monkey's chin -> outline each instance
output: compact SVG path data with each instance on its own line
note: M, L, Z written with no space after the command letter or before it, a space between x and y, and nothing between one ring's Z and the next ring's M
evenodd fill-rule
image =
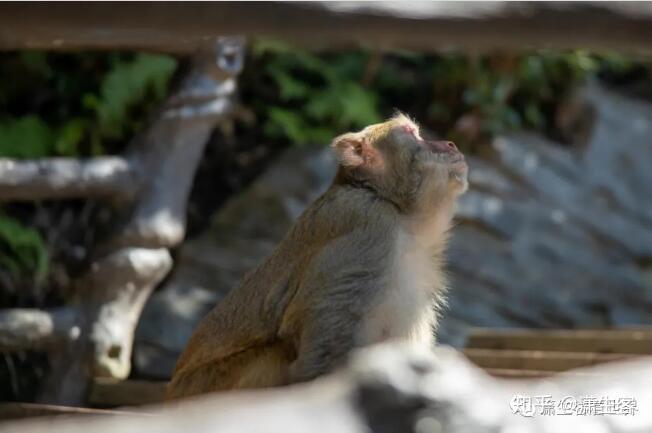
M461 194L467 191L468 187L468 168L467 164L463 161L451 164L450 175L450 179L456 193Z

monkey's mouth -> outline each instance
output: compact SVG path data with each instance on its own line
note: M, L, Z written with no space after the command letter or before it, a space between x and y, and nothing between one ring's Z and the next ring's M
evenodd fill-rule
M464 155L458 152L459 153L449 154L447 160L450 164L462 164L466 165Z
M464 155L459 152L451 152L447 153L439 153L435 154L437 159L442 163L455 167L459 166L461 168L467 166L466 161Z
M452 176L456 178L466 178L468 170L468 166L466 161L464 157L461 153L457 152L453 154L449 154L445 161L449 167L449 171Z

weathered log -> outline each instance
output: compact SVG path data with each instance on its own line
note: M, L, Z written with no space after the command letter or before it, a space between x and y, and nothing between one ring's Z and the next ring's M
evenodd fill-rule
M143 307L151 292L172 268L172 261L168 249L123 248L93 263L88 271L75 283L77 295L75 306L79 314L79 328L81 336L63 347L55 347L51 350L53 369L38 399L40 403L81 404L91 377L105 377L126 378L130 372L134 332Z
M125 213L125 219L117 225L112 235L104 243L102 249L126 246L136 246L154 248L175 246L182 241L185 235L187 201L196 169L210 135L216 125L232 113L236 87L236 77L242 68L244 59L244 39L237 37L223 37L215 44L205 48L196 54L189 74L163 105L161 112L143 136L136 141L133 146L138 163L146 179L132 208Z
M179 243L185 235L187 200L196 168L210 134L217 123L230 114L235 90L235 77L241 69L244 55L243 38L225 38L197 53L188 75L168 99L147 131L131 145L130 157L138 167L142 180L133 199L117 209L118 218L109 234L95 249L96 258L84 276L76 282L77 304L83 316L81 338L55 355L54 368L38 401L48 403L81 404L92 376L125 379L130 373L133 336L143 306L153 289L171 269L172 261L167 249Z
M578 48L633 50L649 50L652 37L652 6L644 2L485 2L481 3L437 2L281 2L249 3L227 2L201 3L126 3L117 8L107 3L5 4L0 5L0 49L138 49L169 52L191 52L206 40L226 34L243 34L255 37L274 37L311 47L348 48L358 44L379 48L405 48L426 51L450 47L472 50L540 48L544 47L561 49Z
M50 310L26 309L0 309L0 352L10 350L42 348L52 344L60 344L78 338L80 333L79 324L79 311L69 306Z
M78 289L91 319L90 339L94 350L92 373L93 377L111 377L125 379L129 373L134 332L143 307L151 292L172 268L172 259L167 249L124 248L93 264L87 275L77 282ZM91 288L90 293L84 293L85 288Z
M36 160L15 160L7 158L0 158L0 201L11 200L29 200L100 197L126 200L133 197L138 190L139 179L133 162L119 156L106 156L84 160L69 158L55 158Z
M96 378L91 385L88 402L93 407L139 406L147 404L159 403L163 401L165 395L166 381L123 380L119 380L104 378Z
M580 352L562 352L558 351L550 352L538 350L500 350L468 348L463 351L470 360L480 367L492 369L517 369L547 371L564 371L582 367L632 358L632 354L612 353L606 354L602 353Z
M7 402L5 403L0 403L0 420L31 418L46 416L54 416L73 415L77 416L92 415L124 415L147 416L147 414L136 412L131 412L118 410L96 409L77 407L49 405L44 404Z
M507 350L537 350L571 352L618 353L627 354L652 355L652 329L648 328L640 329L550 330L540 330L514 329L506 330L484 329L476 329L471 332L468 338L467 347L478 349Z

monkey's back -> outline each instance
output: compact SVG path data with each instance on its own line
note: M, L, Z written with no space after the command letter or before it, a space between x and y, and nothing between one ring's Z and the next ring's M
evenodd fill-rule
M288 368L296 357L295 341L304 325L303 319L307 306L320 306L320 297L328 297L324 288L348 272L366 263L370 267L380 267L380 257L389 246L379 247L379 243L389 245L390 229L382 228L374 242L364 238L365 225L379 224L375 207L385 205L380 202L370 203L364 199L366 191L354 191L362 197L350 203L350 194L340 194L333 187L308 208L274 251L258 268L246 275L240 285L228 293L199 324L179 359L167 392L167 400L209 392L242 388L277 386L288 383ZM353 242L359 248L353 251L348 245L351 234L356 227L363 237ZM348 296L343 296L344 308L351 308ZM315 266L323 271L312 272Z
M273 343L265 345L254 346L226 357L216 357L202 364L193 366L175 374L172 380L168 385L166 393L166 400L182 398L212 392L246 388L259 388L276 386L286 383L288 374L288 366L291 361L283 346Z
M245 276L240 284L229 292L208 314L198 325L184 351L178 359L172 379L167 388L167 400L214 391L246 387L259 387L279 385L286 382L287 368L293 357L292 347L278 339L278 332L287 306L294 294L297 285L290 282L296 281L316 250L313 240L318 233L310 230L312 216L317 212L325 196L321 196L300 218L285 238L262 264ZM254 373L258 364L265 364L266 374Z
M277 268L274 279L269 274L270 270L278 266L276 256L272 255L258 268L245 276L241 284L233 290L208 313L195 330L187 346L178 360L172 379L167 388L167 399L177 398L214 391L238 388L272 386L284 377L288 358L286 350L276 339L276 331L285 305L270 305L271 295L284 290L288 280L282 273L290 273ZM253 377L247 372L255 370L256 363L264 362L269 366L269 373L265 376ZM260 286L261 281L268 281L270 285Z

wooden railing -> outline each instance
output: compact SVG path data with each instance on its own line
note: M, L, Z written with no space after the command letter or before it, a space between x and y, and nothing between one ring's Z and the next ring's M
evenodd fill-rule
M468 359L494 376L509 378L543 377L571 370L610 362L628 360L640 357L652 357L652 329L593 329L571 330L512 330L476 329L470 335L464 353Z

